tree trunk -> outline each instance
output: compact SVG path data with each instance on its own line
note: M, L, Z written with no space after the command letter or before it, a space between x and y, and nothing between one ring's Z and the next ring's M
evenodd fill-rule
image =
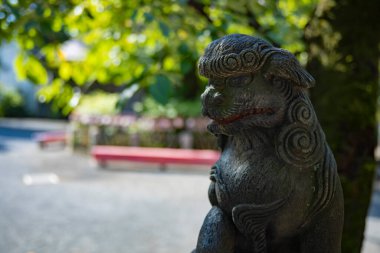
M316 9L315 15L305 31L305 38L310 57L307 68L317 81L316 87L311 90L311 98L322 126L325 130L327 139L331 146L336 157L345 195L345 224L343 238L342 252L349 253L360 252L362 242L366 216L372 190L372 184L375 167L373 154L376 143L376 114L379 71L379 58L380 24L376 18L380 10L377 0L360 1L356 0L336 1L321 1Z

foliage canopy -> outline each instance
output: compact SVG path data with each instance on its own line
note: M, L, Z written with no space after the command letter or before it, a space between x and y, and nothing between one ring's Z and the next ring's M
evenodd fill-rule
M43 86L39 94L41 101L54 102L57 107L68 113L75 104L69 102L78 92L85 93L100 88L109 91L120 91L136 83L143 89L147 90L158 103L165 104L174 96L181 100L190 100L197 98L203 88L205 81L200 79L196 70L197 61L207 44L217 38L230 33L254 34L265 38L274 44L289 50L298 55L301 62L306 63L307 57L302 39L303 33L318 0L288 0L284 1L266 0L253 1L247 0L199 1L195 0L165 1L144 0L134 1L110 0L63 1L55 0L42 0L32 1L4 0L0 8L0 37L10 40L16 38L22 50L15 63L19 77L28 79ZM73 60L69 52L65 51L65 45L74 40L81 44L80 50L86 52L82 58Z

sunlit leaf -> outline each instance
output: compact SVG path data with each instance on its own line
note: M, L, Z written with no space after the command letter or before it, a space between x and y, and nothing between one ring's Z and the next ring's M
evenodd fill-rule
M72 77L76 83L80 86L86 83L88 76L87 77L86 72L82 71L85 69L81 67L76 67L72 69L73 72ZM99 71L100 73L98 74L102 74L105 72L103 71Z
M70 79L72 71L71 66L69 63L65 62L64 62L60 65L59 70L59 74L62 79L66 80Z
M31 81L34 83L39 84L46 84L48 81L48 75L46 70L42 65L40 61L34 57L28 57L26 61L25 62L25 69L26 77Z
M14 65L17 76L20 80L26 79L26 71L24 62L24 58L22 54L18 54L16 58L15 57Z
M174 70L177 63L176 62L174 58L172 57L166 57L163 64L165 70L169 71Z

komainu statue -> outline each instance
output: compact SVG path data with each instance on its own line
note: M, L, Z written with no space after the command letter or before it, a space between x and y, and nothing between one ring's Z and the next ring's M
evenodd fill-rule
M341 237L343 222L343 199L341 186L334 157L328 145L311 103L305 91L314 85L314 78L302 68L294 56L287 51L274 47L262 39L245 35L233 34L214 41L208 46L203 57L199 60L199 73L210 80L201 97L204 115L212 119L207 129L216 136L221 150L221 157L211 169L209 195L212 206L203 223L194 253L341 253Z

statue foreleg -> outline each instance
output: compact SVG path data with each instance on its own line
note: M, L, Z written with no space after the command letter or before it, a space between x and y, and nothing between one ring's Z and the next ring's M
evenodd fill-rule
M197 246L193 253L233 253L235 246L235 227L233 223L231 218L224 213L219 207L213 206L207 215L200 231L198 239Z
M235 206L232 211L233 221L239 231L243 234L252 239L255 253L267 253L266 228L268 224L274 215L281 209L283 205L287 203L287 198L284 198L271 203L266 204L262 205L250 204L243 204Z

